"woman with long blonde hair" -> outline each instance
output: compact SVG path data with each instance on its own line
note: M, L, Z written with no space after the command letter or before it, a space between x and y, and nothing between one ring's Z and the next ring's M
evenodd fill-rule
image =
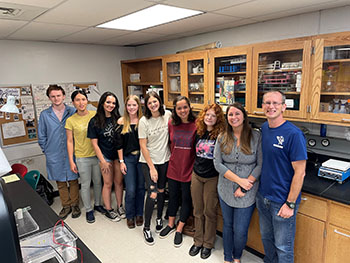
M124 115L117 121L119 125L118 130L120 140L118 144L118 153L121 171L124 176L125 186L126 184L125 204L127 223L129 229L135 228L135 219L137 227L143 225L143 212L145 188L144 176L143 176L141 163L139 162L140 152L140 148L138 134L138 125L139 121L142 116L140 99L135 95L129 95L125 101Z

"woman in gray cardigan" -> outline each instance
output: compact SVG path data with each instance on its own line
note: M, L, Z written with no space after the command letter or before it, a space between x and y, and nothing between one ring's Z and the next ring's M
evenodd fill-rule
M226 118L228 124L225 132L220 135L216 143L214 151L214 166L219 173L218 188L219 199L222 211L223 219L224 263L230 262L239 263L247 240L248 229L251 217L255 207L255 198L258 188L258 184L257 180L260 175L262 163L261 140L260 132L253 130L249 124L247 114L243 106L237 102L227 107Z

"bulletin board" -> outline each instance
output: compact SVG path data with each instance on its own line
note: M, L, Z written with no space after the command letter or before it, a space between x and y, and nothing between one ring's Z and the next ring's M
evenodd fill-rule
M19 109L20 113L18 114L14 113L10 113L0 112L1 140L3 146L22 143L32 142L37 140L37 119L35 113L35 109L34 105L32 89L30 85L22 85L24 86L4 87L0 87L0 107L6 103L8 95L13 95L16 99L16 105Z

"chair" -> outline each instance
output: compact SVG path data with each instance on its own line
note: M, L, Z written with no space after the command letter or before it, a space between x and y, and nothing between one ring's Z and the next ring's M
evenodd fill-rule
M23 177L27 174L28 170L26 166L22 164L18 163L16 163L11 166L12 170L11 172L12 174L14 173L19 174Z
M31 187L35 190L36 190L37 185L40 178L40 172L36 170L32 170L28 172L24 177L24 178Z

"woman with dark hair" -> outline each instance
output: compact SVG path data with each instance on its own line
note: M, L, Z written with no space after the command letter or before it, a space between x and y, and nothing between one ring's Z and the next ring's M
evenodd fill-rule
M119 111L119 104L116 95L111 92L104 92L100 98L96 114L90 121L88 127L87 137L91 139L91 142L98 159L103 178L102 196L106 210L105 216L112 221L120 221L121 218L125 217L125 213L122 206L123 188L123 178L119 167L117 150L116 149L117 135L116 131L117 127L117 122L120 116ZM111 206L111 194L113 183L115 187L115 194L118 208L115 213Z
M195 149L196 153L191 183L191 192L194 208L193 212L195 220L195 226L194 243L189 251L190 256L194 256L201 252L201 258L206 260L211 254L211 250L214 246L216 234L216 230L217 204L218 204L217 189L218 174L213 164L215 142L218 136L225 128L225 118L222 110L220 106L216 104L212 104L205 107L200 113L196 121L197 132L195 139Z
M127 223L128 228L131 229L135 228L135 218L136 220L136 225L139 226L143 225L143 212L144 206L145 184L141 163L139 162L140 156L140 148L138 134L139 121L142 116L140 99L135 95L130 95L125 99L124 115L118 121L119 126L118 131L120 140L118 144L118 152L120 163L120 169L123 174L126 188L125 199L125 204Z
M104 214L106 211L101 204L101 175L97 158L89 138L87 138L87 134L88 124L90 120L95 115L95 111L87 111L88 98L86 94L83 90L77 90L72 93L71 97L73 104L77 112L67 119L65 127L67 136L67 144L68 156L71 170L75 173L79 173L81 185L81 195L84 206L86 210L86 219L88 223L95 223L94 211L91 205L90 190L91 180L93 181L94 199L94 210ZM75 162L73 155L75 155L76 159Z
M218 139L215 146L214 155L214 164L216 169L219 173L218 190L219 197L223 218L223 225L224 262L232 262L239 263L241 258L243 249L245 248L250 220L255 207L255 199L258 188L258 184L257 180L260 176L262 164L261 135L259 131L254 130L250 127L247 114L243 106L239 103L235 103L228 107L226 113L227 127L225 131Z
M164 238L176 230L174 238L174 246L177 247L181 246L183 239L182 234L183 228L192 210L192 204L190 187L191 183L191 177L195 155L194 141L196 132L195 117L191 108L189 98L182 96L178 96L173 102L174 108L172 114L172 118L168 124L171 155L167 173L169 193L169 200L168 209L169 217L168 224L160 233L159 237ZM180 221L176 227L175 223L176 214L179 206L180 193L181 195Z
M156 92L150 91L145 97L145 115L140 119L138 133L141 152L140 161L142 164L142 169L145 179L147 191L147 195L145 207L145 219L143 232L146 244L153 245L154 241L150 228L150 224L156 199L157 202L156 232L159 232L163 227L162 217L165 195L164 190L166 182L166 176L170 152L168 145L169 136L168 131L168 122L171 116L170 111L164 109L163 104L159 96Z

